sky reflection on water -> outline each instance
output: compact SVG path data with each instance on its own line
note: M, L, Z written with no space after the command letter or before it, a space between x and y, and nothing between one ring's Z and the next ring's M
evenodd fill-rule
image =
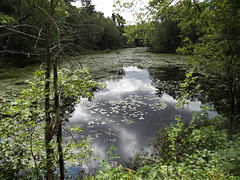
M84 98L81 103L77 106L70 120L70 124L82 124L85 128L84 135L93 137L93 150L98 153L102 159L105 155L106 151L108 151L111 145L113 145L118 148L117 152L120 157L125 160L136 151L143 147L147 147L148 139L154 137L157 128L162 125L167 125L174 121L174 117L181 114L180 110L175 109L176 100L169 95L165 93L160 97L157 93L157 88L153 86L152 80L148 71L143 69L140 69L134 66L123 67L124 75L121 79L105 81L107 88L95 93L95 99L91 102ZM183 118L190 121L191 115L191 110L199 110L200 102L190 103L188 111L184 109Z

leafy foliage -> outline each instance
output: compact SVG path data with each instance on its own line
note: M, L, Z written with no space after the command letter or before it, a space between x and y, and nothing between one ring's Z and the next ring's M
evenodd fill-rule
M108 18L102 18L101 22L100 20L100 25L104 30L101 39L97 42L97 46L102 50L107 49L115 49L119 47L120 47L120 33L119 29L116 25L116 24L112 19Z
M203 74L199 79L200 89L202 89L205 95L201 96L203 100L213 102L217 110L225 116L229 118L229 133L230 135L237 132L236 128L239 126L238 112L239 108L238 106L239 78L239 53L235 51L239 44L239 22L236 18L237 14L239 14L239 6L236 1L205 1L197 5L202 10L195 12L196 16L191 16L190 20L185 20L179 25L182 29L186 27L189 22L193 23L198 30L197 34L201 35L195 44L186 43L191 47L193 56L191 58L190 63L194 68L195 72ZM183 19L182 14L178 15ZM185 46L184 49L190 49ZM181 53L182 49L180 49Z
M227 0L221 1L186 1L161 1L151 0L148 7L152 19L159 23L159 32L150 36L148 45L154 50L161 51L169 49L169 47L176 48L175 44L167 43L175 34L167 34L172 32L172 28L171 23L176 23L174 27L179 28L182 41L182 43L177 50L178 53L191 55L189 58L189 64L193 69L193 73L199 76L198 82L201 93L197 92L196 94L200 94L199 98L204 102L209 102L213 103L217 111L229 119L229 131L228 133L230 137L235 133L236 133L239 125L239 74L239 53L237 49L239 49L239 23L239 3L237 0L231 1ZM173 38L176 45L179 45L178 40Z
M178 120L175 123L159 130L157 136L154 140L153 148L155 153L150 157L146 156L146 154L140 152L134 157L135 161L130 161L133 163L131 167L139 167L133 169L125 168L121 165L116 167L111 167L106 161L105 164L106 169L102 171L99 171L96 177L87 177L84 179L225 179L238 179L240 175L238 170L239 166L239 139L233 142L228 141L226 129L217 129L213 121L209 121L208 125L195 122L190 123L189 125L182 123ZM201 114L197 115L201 120ZM165 137L161 135L165 133ZM166 147L166 140L168 145Z
M154 150L151 158L139 151L129 164L129 168L125 168L121 165L116 167L111 165L106 161L101 164L102 170L98 172L97 176L89 179L227 179L239 179L239 161L240 143L238 129L240 125L239 114L240 101L239 90L240 86L239 75L239 53L240 35L239 0L228 0L196 1L182 0L176 2L169 0L162 1L150 0L148 9L156 23L143 22L126 27L124 36L128 38L131 45L142 46L146 43L153 50L159 52L174 51L179 44L180 37L183 41L178 53L190 55L189 63L193 68L192 72L187 74L187 78L182 86L185 90L179 100L178 106L182 108L189 103L188 98L198 98L205 102L211 102L221 115L210 120L206 113L202 112L194 114L192 121L188 124L183 123L181 117L176 117L176 122L158 131L157 138L151 142ZM8 3L13 1L2 0L0 6L1 52L18 54L15 59L19 60L24 56L39 56L46 55L42 48L46 46L46 39L48 38L47 50L51 50L47 59L51 60L51 52L59 52L63 53L72 50L80 52L82 48L95 49L115 48L119 46L122 32L123 19L117 18L119 27L116 27L116 20L106 19L101 13L95 12L94 6L87 4L91 1L86 1L86 7L81 9L74 7L67 1L57 1L54 16L55 21L48 22L50 1L40 1L26 0L15 3ZM50 127L54 136L56 125L53 105L54 94L52 84L48 92L47 84L53 81L49 73L49 78L44 78L45 71L37 71L35 80L31 85L31 89L25 89L18 100L7 104L0 104L1 110L1 122L0 127L1 139L0 143L1 157L0 163L1 179L27 178L32 179L43 176L47 168L46 163L49 159L43 150L48 145L53 149L58 148L54 138L47 145L43 136L44 128L43 120L48 113L53 120ZM63 97L62 101L67 99L84 97L93 98L93 90L100 85L89 79L89 74L86 70L75 72L63 69L59 76L59 94ZM88 142L83 136L79 142L73 141L64 145L64 155L67 160L74 160L81 163L92 153L88 148ZM57 152L52 152L50 158L56 169ZM119 0L115 2L121 6L134 7L133 1L124 2L122 6ZM49 98L51 107L44 110L44 99ZM229 125L228 131L221 126L223 121L228 121ZM70 44L76 48L65 48L65 44ZM74 127L68 132L82 130ZM114 147L108 153L113 154ZM111 160L118 157L114 154ZM69 151L73 147L77 151ZM151 29L152 34L146 32Z
M179 47L180 43L180 36L179 38L180 32L178 28L177 29L177 24L179 23L170 20L169 21L165 21L160 23L158 23L155 25L155 29L152 34L150 34L147 38L147 42L146 44L149 49L150 50L156 52L175 52L178 47Z
M39 70L34 73L35 77L34 81L30 82L31 86L29 89L25 89L21 94L21 97L16 101L1 106L2 111L1 116L0 132L1 134L1 142L0 146L1 150L1 179L7 178L12 179L22 175L24 178L28 177L38 177L42 176L46 166L45 163L45 155L44 123L45 114L44 111L44 99L46 92L44 91L45 81L44 74L45 76L45 71ZM63 100L67 98L77 98L79 102L81 98L85 97L88 98L93 98L93 88L100 87L100 84L92 80L89 74L88 70L71 71L63 68L59 73L59 94L61 94ZM66 160L76 162L81 164L91 155L91 151L89 148L89 141L82 137L80 138L66 141L63 152ZM82 129L76 128L70 128L68 131L72 138L74 133ZM52 161L53 161L56 168L57 163L56 159L58 155L57 152L53 153ZM53 87L51 87L50 95L51 103L53 103ZM57 145L54 138L51 143L51 146L55 149ZM52 118L55 119L54 110L50 109ZM52 132L55 133L56 126L55 122L52 126L53 130ZM64 119L68 119L66 116L62 117L62 123L64 123ZM64 108L63 103L60 109Z
M144 46L146 41L147 33L151 28L152 25L149 23L142 21L143 22L136 24L138 25L129 25L124 28L125 33L123 34L128 40L128 44L134 46Z
M72 5L68 1L60 0L56 0L53 7L55 11L50 35L52 39L50 46L54 52L62 55L69 54L83 53L87 50L93 50L116 49L126 46L123 38L121 36L122 34L123 22L119 28L113 19L103 17L103 13L96 12L94 5L78 8ZM25 63L24 59L37 57L42 58L46 55L44 50L46 43L47 32L45 31L46 27L45 21L51 14L49 9L50 5L50 1L42 1L26 0L16 3L15 0L2 0L0 6L0 27L1 31L0 36L0 51L4 56L0 60L10 57L9 60L13 61L13 59L18 66L24 67Z

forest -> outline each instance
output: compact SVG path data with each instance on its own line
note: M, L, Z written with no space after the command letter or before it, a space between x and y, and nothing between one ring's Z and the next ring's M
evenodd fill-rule
M72 4L73 0L0 0L0 78L3 84L6 80L24 77L24 72L8 70L14 67L25 68L35 63L38 68L21 90L0 94L0 179L62 179L73 179L67 176L66 170L69 164L82 166L94 153L91 147L91 141L82 136L75 138L77 133L85 131L83 127L77 125L73 126L67 126L73 108L85 98L91 101L95 93L107 88L103 82L98 81L91 72L91 68L85 69L81 63L75 64L71 61L71 57L78 58L87 55L115 52L123 48L146 47L147 52L165 54L176 54L186 58L186 67L187 71L184 79L179 86L176 108L183 109L192 101L201 101L201 111L192 113L192 119L188 122L184 122L181 115L175 117L175 121L168 125L159 128L155 136L149 143L152 149L150 153L140 149L124 164L113 164L114 160L121 158L115 152L116 148L112 146L108 152L109 158L100 162L96 171L81 172L74 179L240 179L240 173L240 27L240 0L149 0L148 5L138 13L138 21L134 24L127 24L125 19L121 15L120 10L133 8L141 1L136 0L126 1L114 1L114 11L111 17L104 17L104 13L96 11L93 3L89 0L81 0L82 7L77 7ZM207 115L209 110L217 112L216 116ZM73 139L65 141L66 131Z

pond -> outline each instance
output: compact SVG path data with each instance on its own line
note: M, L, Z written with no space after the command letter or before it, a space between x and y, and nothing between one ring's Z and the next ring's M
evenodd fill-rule
M94 151L100 158L104 158L111 145L114 145L117 149L117 154L121 157L122 163L134 154L134 152L142 148L149 150L148 143L149 139L154 137L157 129L161 126L168 125L173 122L176 116L183 115L183 120L188 121L191 119L192 111L200 109L200 102L191 102L188 109L182 111L175 108L176 102L176 98L179 93L179 84L185 79L184 57L167 54L163 55L159 55L146 52L144 48L122 50L118 55L120 58L122 53L123 55L121 62L112 62L111 69L102 70L103 67L98 67L102 73L107 75L98 75L103 78L106 85L106 89L101 90L95 93L93 101L82 99L81 103L77 105L70 119L70 124L80 124L85 128L83 135L93 138L93 142L92 146ZM104 58L107 66L111 62L108 58ZM97 62L98 56L95 56Z

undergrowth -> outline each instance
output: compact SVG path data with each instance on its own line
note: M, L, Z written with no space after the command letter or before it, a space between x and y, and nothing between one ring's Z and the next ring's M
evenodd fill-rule
M150 157L142 150L135 154L135 156L128 162L126 168L121 165L111 168L110 163L104 162L103 168L97 172L96 176L86 176L85 180L93 180L98 179L103 180L107 179L120 180L133 180L137 179L141 180L166 179L187 179L191 180L198 179L240 179L240 138L236 136L234 141L228 141L227 130L223 128L219 128L219 124L223 122L222 118L217 117L207 122L191 122L187 124L182 122L180 118L176 118L176 121L170 125L159 129L156 137L150 143L153 148L154 149Z

